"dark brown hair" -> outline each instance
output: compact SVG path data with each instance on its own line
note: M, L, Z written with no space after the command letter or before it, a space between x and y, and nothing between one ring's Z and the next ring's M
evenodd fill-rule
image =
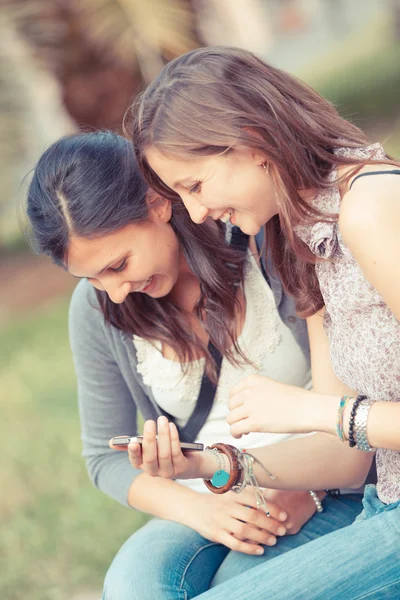
M171 198L178 196L167 188L152 170L146 159L146 150L153 147L169 156L186 157L213 155L229 152L233 147L244 146L266 154L274 185L278 195L280 212L267 223L267 243L271 249L275 265L286 290L296 298L298 312L304 316L312 315L324 305L315 271L316 259L304 242L294 233L294 226L308 220L337 219L337 215L324 215L312 208L300 194L301 190L319 190L333 187L347 180L368 162L335 154L335 150L341 148L360 148L368 145L365 135L354 125L342 118L331 104L311 88L291 75L273 67L248 51L225 47L209 47L195 50L175 59L165 66L158 77L149 85L133 107L131 128L138 159L147 180L157 191ZM327 176L336 166L355 165L346 176L329 182ZM397 164L389 159L381 162Z
M145 184L137 165L132 144L122 137L110 132L96 132L65 137L54 144L42 155L35 169L27 198L27 213L31 227L34 246L38 252L49 255L55 263L66 268L71 235L87 238L102 236L132 223L140 223L148 219L148 203L157 201L158 196ZM190 268L200 283L200 296L194 311L203 324L213 343L233 365L246 360L237 344L235 316L239 307L235 291L243 281L246 258L243 252L234 251L226 244L222 225L217 230L208 223L198 226L194 224L181 203L173 203L170 223L179 241L181 249ZM214 364L207 349L193 332L187 313L176 306L167 297L154 299L144 294L130 294L122 304L114 304L105 292L95 290L106 321L124 332L167 343L174 349L183 365L205 355L208 375L214 377Z

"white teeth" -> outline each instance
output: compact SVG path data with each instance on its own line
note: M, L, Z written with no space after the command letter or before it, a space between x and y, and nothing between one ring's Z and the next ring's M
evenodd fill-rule
M143 283L140 287L135 290L135 292L140 292L148 286L152 278L151 276L150 278Z
M233 209L232 211L231 209L227 211L220 217L220 222L221 220L224 224L225 223L229 222L233 213Z

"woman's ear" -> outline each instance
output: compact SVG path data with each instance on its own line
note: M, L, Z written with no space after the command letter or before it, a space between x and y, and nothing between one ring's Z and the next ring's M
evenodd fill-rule
M258 150L253 150L255 151L251 151L251 156L253 161L259 166L263 166L267 161L268 163L268 158L265 153ZM262 141L263 139L261 135L258 131L251 127L244 127L244 131L254 138L258 141Z
M158 219L164 223L168 223L172 216L172 208L171 201L157 194L155 194L148 198L149 212Z

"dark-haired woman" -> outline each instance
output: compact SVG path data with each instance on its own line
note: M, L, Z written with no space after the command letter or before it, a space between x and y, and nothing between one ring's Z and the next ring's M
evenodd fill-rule
M211 221L199 227L193 224L184 208L152 193L139 175L131 144L112 133L100 132L63 138L44 153L35 170L28 196L27 209L36 248L81 280L73 295L70 311L70 336L77 376L84 454L91 478L97 487L125 505L158 516L134 535L121 548L106 577L104 596L108 600L190 598L260 562L351 522L361 509L357 495L324 500L325 510L307 523L325 492L312 497L308 491L283 493L265 492L269 514L258 508L253 490L216 496L207 492L202 483L155 479L139 470L133 470L126 453L108 448L107 441L117 434L137 435L137 411L149 421L145 435L153 436L156 418L161 432L166 427L167 419L173 417L182 436L208 444L218 439L233 443L226 420L228 392L245 375L258 372L299 387L309 385L309 367L307 337L303 321L293 317L293 307L275 278L269 287L254 256L258 252L253 239L248 252L227 246L221 228ZM246 441L248 448L284 441L288 436L253 434ZM216 390L211 383L216 381L216 363L210 357L214 347L223 358ZM210 414L195 411L210 402ZM134 460L134 447L128 454Z
M296 466L275 446L256 452L259 459L276 475L275 486L318 486L353 467L354 455L367 459L376 448L378 483L365 492L363 520L251 571L252 578L240 577L207 594L203 598L308 598L400 598L400 235L400 163L388 157L380 144L371 144L357 127L339 116L335 108L302 82L246 51L233 48L216 47L195 50L170 62L144 93L135 112L134 138L142 169L154 188L170 198L181 198L195 223L202 223L207 217L227 219L247 233L255 236L265 226L267 245L286 290L295 297L298 313L308 318L313 374L313 392L280 383L259 374L246 378L231 390L229 422L233 436L259 431L304 433L317 430L325 436L325 450L307 458L298 451ZM188 476L209 476L209 471L218 468L220 457L204 453L206 469L189 463L178 450L174 465L164 457L163 471ZM313 444L317 436L288 442L286 447ZM147 445L147 461L151 461L156 449ZM141 464L140 448L136 448L136 464ZM335 444L342 446L343 454L334 451ZM261 469L260 482L269 480Z

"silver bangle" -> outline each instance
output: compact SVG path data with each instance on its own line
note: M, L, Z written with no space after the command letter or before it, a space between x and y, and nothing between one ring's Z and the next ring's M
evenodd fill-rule
M366 452L373 452L376 450L371 447L368 441L367 436L367 424L369 412L371 407L374 402L373 400L363 400L359 405L356 412L354 424L354 429L356 444L356 449Z
M323 507L321 502L316 493L317 492L315 492L311 490L309 492L316 506L316 509L318 513L322 513L323 511Z
M218 466L216 472L226 471L225 466L225 455L224 455L215 448L207 448L206 450L213 454L216 458Z

